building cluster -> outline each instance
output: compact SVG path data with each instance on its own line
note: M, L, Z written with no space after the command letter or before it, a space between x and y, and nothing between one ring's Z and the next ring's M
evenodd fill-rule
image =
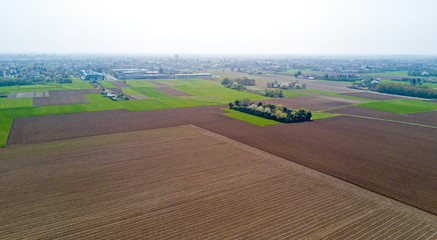
M99 73L92 71L81 70L82 78L82 80L91 81L97 81L104 80L105 78L104 74Z

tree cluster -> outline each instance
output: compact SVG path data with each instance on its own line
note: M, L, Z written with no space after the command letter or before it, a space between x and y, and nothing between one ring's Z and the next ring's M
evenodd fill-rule
M408 72L408 76L421 76L425 77L430 76L437 76L437 70L409 70Z
M419 86L407 85L399 83L386 82L382 82L377 85L376 91L384 93L387 93L401 95L416 97L429 98L437 98L437 90L423 86Z
M312 115L311 111L302 109L297 110L289 109L280 105L265 104L262 102L257 103L257 104L253 102L248 99L241 99L243 100L238 100L229 103L230 109L236 110L242 112L269 119L285 123L291 123L309 121L311 120Z
M271 90L269 89L265 89L264 97L265 96L273 98L283 98L284 96L282 90L278 89Z
M360 79L359 76L351 74L325 74L321 79L325 80L334 81L348 81L353 82Z
M234 80L227 78L229 77L225 77L222 81L221 84L224 85L229 85L234 83L235 82L239 84L241 84L245 86L255 86L256 82L255 79L251 79L247 78L246 77L233 79Z

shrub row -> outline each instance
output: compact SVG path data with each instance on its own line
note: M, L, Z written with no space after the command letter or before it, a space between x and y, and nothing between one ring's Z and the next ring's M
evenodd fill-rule
M429 88L423 87L419 87L397 83L387 83L383 82L378 84L376 91L384 93L396 94L401 95L417 97L428 98L437 98L437 90Z
M242 100L237 100L234 102L230 102L229 105L230 109L236 110L242 112L269 119L285 123L291 123L309 121L311 120L312 115L311 111L302 109L297 110L289 109L280 105L263 104L265 103L261 102L256 104L248 99L244 99Z

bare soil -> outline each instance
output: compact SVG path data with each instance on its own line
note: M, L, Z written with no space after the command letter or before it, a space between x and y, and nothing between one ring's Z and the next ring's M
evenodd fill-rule
M88 112L64 114L40 116L15 118L10 131L7 144L24 144L42 142L86 136L92 136L113 133L157 128L167 127L188 124L194 124L202 122L214 121L224 112L219 109L227 106L206 106L204 107L198 107L132 112L124 109L104 111Z
M435 239L437 235L437 217L304 167L260 150L193 126L176 127L81 138L37 144L9 146L1 150L0 163L2 194L0 201L0 235L6 239L233 239L362 239Z
M181 91L168 87L153 87L153 89L157 90L172 96L192 96L194 95Z
M437 215L437 184L437 147L437 129L383 121L341 116L335 118L331 118L296 124L284 124L261 127L232 119L201 123L197 125L249 145L301 164L330 175L358 185L370 190L390 197L433 213Z
M33 100L33 106L44 106L59 105L72 104L85 103L89 103L89 101L82 95L85 94L94 94L99 93L102 91L95 89L83 89L81 90L65 90L53 91L49 91L49 97L45 97L35 98Z

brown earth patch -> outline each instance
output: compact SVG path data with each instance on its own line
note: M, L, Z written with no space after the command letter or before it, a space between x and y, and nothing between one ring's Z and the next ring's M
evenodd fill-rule
M168 87L153 87L153 89L157 90L172 96L192 96L194 95L185 92Z
M150 81L148 82L158 86L167 87L168 85L164 83L155 81Z
M14 146L1 150L0 168L2 184L0 235L6 239L238 239L280 238L289 239L435 239L437 232L437 217L312 170L257 149L193 126L177 127L73 139L40 144Z
M14 118L8 138L7 144L22 144L42 142L64 139L113 133L157 128L199 123L207 121L214 121L224 112L219 109L226 106L207 106L203 107L198 107L171 109L131 112L124 109L104 111L74 113L54 115Z
M110 83L116 87L116 88L131 87L131 86L127 84L123 81L111 81Z
M406 114L399 114L381 111L361 107L353 106L349 106L341 108L326 111L326 112L353 115L384 119L412 123L433 126L437 126L437 111L424 112L420 113Z
M49 91L49 97L45 97L35 98L33 100L33 106L46 106L59 105L72 104L85 103L89 103L88 99L87 99L82 95L85 94L94 94L99 93L102 91L95 89L83 89L79 90L65 90L53 91Z
M375 93L369 92L357 92L355 93L342 93L342 95L352 96L357 97L365 98L377 100L387 100L403 98L400 96L394 96L382 94Z
M232 119L225 119L213 122L205 122L196 125L244 143L339 178L430 212L436 215L437 211L436 201L437 197L437 166L436 162L437 150L437 129L383 121L341 116L335 118L331 118L296 124L284 124L261 127Z
M280 98L262 100L263 102L271 104L276 104L274 105L280 104L283 106L294 109L307 109L315 111L334 108L352 104L346 101L338 101L342 99L330 99L325 97L309 96L298 96L300 97Z

